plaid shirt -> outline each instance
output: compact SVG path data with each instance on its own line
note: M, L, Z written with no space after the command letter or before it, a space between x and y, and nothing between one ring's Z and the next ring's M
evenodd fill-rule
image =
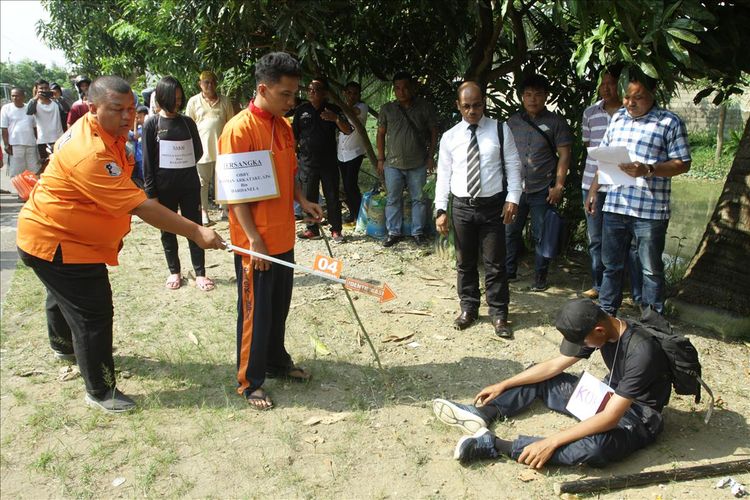
M633 119L624 108L617 111L613 116L600 146L625 146L630 154L632 160L648 164L677 159L687 162L691 162L687 132L684 122L674 113L654 106L647 114ZM621 214L645 219L660 220L669 220L670 213L671 177L652 177L646 179L647 187L613 185L608 191L603 211Z
M604 136L610 122L611 117L604 107L604 100L599 100L593 105L586 108L583 114L582 127L582 141L590 147L598 147ZM585 169L582 175L582 188L588 191L598 168L598 162L587 155L585 165ZM602 185L599 191L606 191L607 185Z

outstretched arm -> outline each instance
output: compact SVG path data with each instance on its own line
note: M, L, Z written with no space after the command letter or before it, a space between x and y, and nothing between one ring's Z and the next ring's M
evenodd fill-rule
M224 248L224 240L213 230L206 228L187 219L170 210L154 199L147 199L131 211L132 214L136 215L149 224L159 229L184 236L192 240L204 249L220 249Z
M580 358L565 356L561 355L536 365L531 366L522 372L510 378L484 388L476 396L474 401L477 406L482 406L496 398L508 389L519 386L536 383L552 378L561 373L569 367L580 361Z

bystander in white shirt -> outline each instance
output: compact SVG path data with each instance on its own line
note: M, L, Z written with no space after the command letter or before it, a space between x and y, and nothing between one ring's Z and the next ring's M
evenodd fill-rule
M8 143L12 149L12 154L8 155L9 174L12 178L27 169L35 173L39 169L36 140L34 133L35 121L33 116L27 115L27 104L18 107L12 102L3 106L0 110L0 129L7 129Z
M471 135L468 122L463 120L443 134L440 142L435 199L435 209L447 210L449 194L459 197L469 197L467 186L467 153ZM500 155L500 148L496 120L483 116L479 122L476 131L477 141L480 153L480 181L481 189L478 197L484 198L493 196L503 191L503 173ZM504 138L503 145L508 186L505 201L518 205L522 193L521 174L521 164L512 133L507 124L502 123Z
M365 147L360 133L355 127L353 132L348 135L341 133L338 134L337 155L339 162L347 162L365 154ZM367 117L369 109L367 104L360 102L353 107L359 110L358 118L364 128L366 125Z
M36 113L34 117L36 121L37 135L36 144L50 144L55 143L64 132L61 124L60 109L57 103L53 101L47 104L37 101L36 106Z

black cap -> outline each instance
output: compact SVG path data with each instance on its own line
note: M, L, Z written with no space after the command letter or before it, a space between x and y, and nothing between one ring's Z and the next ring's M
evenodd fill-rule
M561 354L568 356L574 356L579 353L581 346L583 346L585 338L594 328L598 322L604 319L609 315L590 299L582 298L572 300L568 302L562 307L557 316L555 326L562 334L565 340L561 343L560 350Z

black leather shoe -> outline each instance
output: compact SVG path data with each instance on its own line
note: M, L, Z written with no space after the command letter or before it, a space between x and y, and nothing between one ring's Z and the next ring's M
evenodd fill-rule
M412 237L414 241L417 246L425 246L428 242L428 240L426 236L422 235L416 235Z
M460 315L454 320L454 325L455 329L459 330L463 330L467 328L473 324L477 320L478 316L476 312L462 311Z
M500 318L495 318L493 321L493 326L495 330L495 333L498 337L506 339L513 339L513 333L511 328L507 320Z
M402 237L398 235L391 235L389 234L382 244L383 247L390 247L401 241Z
M536 273L534 283L531 287L531 291L538 292L546 290L548 287L547 279L547 275L542 273Z

